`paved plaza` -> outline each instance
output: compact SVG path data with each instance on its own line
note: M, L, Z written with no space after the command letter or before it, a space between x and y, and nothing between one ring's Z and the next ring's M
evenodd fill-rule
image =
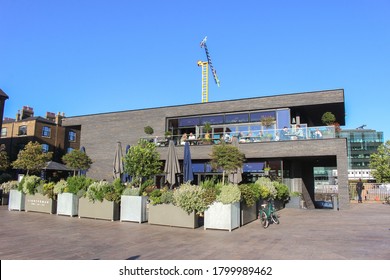
M378 260L390 260L390 206L378 203L366 203L360 204L352 203L349 208L341 211L323 210L284 209L279 212L281 224L277 225L271 224L268 229L262 228L258 220L230 232L218 230L190 229L115 221L116 222L29 212L8 211L7 206L0 206L0 260L117 260L229 260Z

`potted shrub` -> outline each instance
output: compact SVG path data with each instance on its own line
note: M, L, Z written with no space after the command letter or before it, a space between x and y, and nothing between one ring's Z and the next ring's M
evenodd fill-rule
M20 184L23 191L26 195L25 202L25 211L27 212L29 211L45 213L54 214L56 213L56 196L53 191L54 187L54 182L50 182L46 183L45 181L34 175L24 176Z
M94 182L89 186L85 195L79 199L79 218L84 217L89 218L109 220L114 221L119 219L120 209L119 202L120 204L120 198L124 188L124 185L121 183L120 178L116 178L112 184L106 181L100 181Z
M61 179L54 187L54 191L57 195L57 215L77 216L78 214L79 203L79 199L84 195L89 185L93 183L92 179L85 176L71 176L73 177L68 177L66 181Z
M240 215L240 225L242 226L257 219L258 207L258 203L260 195L260 191L258 187L258 185L251 183L253 184L243 184L239 185L240 192L241 192Z
M199 227L198 217L197 212L203 210L204 204L202 204L202 191L199 187L186 184L182 184L179 189L172 190L166 189L168 188L154 190L150 195L150 199L148 223L153 224L190 228L195 228Z
M24 211L25 209L25 194L22 190L21 184L15 181L16 182L8 187L10 187L9 192L8 210L11 211L11 210Z
M278 210L284 208L285 203L288 199L290 194L289 195L289 190L288 186L284 184L277 181L273 181L276 191L276 194L274 198L275 200L275 209Z
M276 121L275 117L271 116L263 116L260 121L262 125L262 126L267 127L268 127L272 126L275 122Z
M120 221L127 221L136 222L140 223L148 221L147 213L147 209L148 197L141 194L141 189L133 187L128 187L124 189L124 190L121 196L120 217Z
M16 181L8 181L1 184L1 186L2 197L1 198L1 205L8 205L9 203L9 194L11 190L16 190L18 186L18 182Z
M219 194L217 194L216 201L205 211L204 218L204 229L221 229L230 231L240 226L240 206L241 194L240 190L238 186L233 184L228 184L222 186Z

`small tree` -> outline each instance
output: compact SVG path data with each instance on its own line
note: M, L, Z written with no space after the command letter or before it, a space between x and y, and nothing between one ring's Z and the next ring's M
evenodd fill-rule
M211 164L214 169L222 168L223 172L222 183L224 184L225 173L229 173L233 172L237 169L242 167L243 162L245 158L245 155L239 151L238 147L231 145L226 144L222 142L222 144L213 146L212 150L211 159Z
M377 182L384 183L390 182L390 139L383 144L379 146L376 153L371 154L370 159L371 159L370 164L370 168L373 169L372 174L374 178L375 178Z
M74 176L76 176L76 171L79 170L85 170L89 169L92 163L93 163L89 156L85 153L83 151L77 150L72 150L71 152L67 154L62 157L62 161L66 164L66 166L74 170Z
M149 135L152 135L154 133L154 129L150 126L146 126L145 128L144 126L144 132Z
M142 184L142 180L145 178L148 179L157 174L160 173L162 164L160 161L160 156L156 149L155 143L150 143L142 138L137 145L131 147L126 155L123 160L124 162L124 169L126 173L130 175L135 183L140 188Z
M336 122L336 118L334 114L330 112L326 112L322 115L321 120L323 123L323 124L327 125L331 125L335 123Z
M4 145L1 145L0 148L0 170L2 171L6 170L9 166L9 160L7 152L6 153Z
M34 142L30 141L25 147L24 149L19 151L17 158L12 164L12 167L16 169L21 169L26 170L26 175L29 175L29 172L38 172L45 167L47 162L51 160L52 156L52 152L48 152L46 153L42 150L42 146L38 142Z

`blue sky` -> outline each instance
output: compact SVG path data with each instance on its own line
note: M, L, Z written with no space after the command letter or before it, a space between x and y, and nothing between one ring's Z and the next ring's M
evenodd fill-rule
M25 105L33 107L36 115L44 116L48 112L64 112L66 116L72 116L201 102L201 71L196 61L206 59L204 50L198 45L204 37L208 36L207 44L221 84L218 89L210 76L209 101L215 101L341 88L345 89L346 119L346 128L355 128L363 124L368 128L383 131L386 141L390 136L388 120L390 85L390 0L347 1L343 0L296 1L280 0L226 1L180 0L165 1L151 0L136 1L130 0L0 0L0 88L9 95L4 112L4 117L15 117L17 111Z

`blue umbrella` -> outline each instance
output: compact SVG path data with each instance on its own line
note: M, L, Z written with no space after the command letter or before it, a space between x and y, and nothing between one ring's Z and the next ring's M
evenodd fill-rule
M129 174L125 173L123 173L122 178L122 182L130 182L131 180L131 176ZM125 155L123 156L126 156L127 155L130 148L130 147L129 143L126 147L125 151Z
M86 176L86 172L88 171L84 170L81 170L80 168L79 173L81 175ZM80 149L81 152L86 153L85 148L83 145Z
M190 146L188 142L186 142L184 148L183 168L183 176L184 182L188 182L193 181L194 177L193 176L192 163L190 150Z

